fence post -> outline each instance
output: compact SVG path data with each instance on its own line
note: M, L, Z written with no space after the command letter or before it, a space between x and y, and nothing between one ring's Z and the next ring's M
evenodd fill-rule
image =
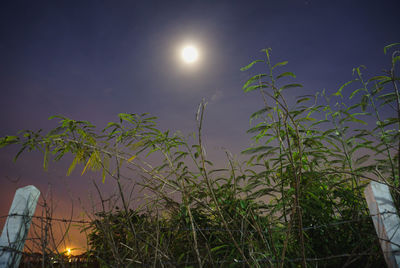
M28 233L32 217L35 211L40 192L36 187L32 185L17 189L5 224L0 239L0 267L8 267L17 268L21 259L25 240Z
M393 202L388 185L373 181L366 187L364 191L366 199L370 212L381 246L388 267L400 267L400 220Z

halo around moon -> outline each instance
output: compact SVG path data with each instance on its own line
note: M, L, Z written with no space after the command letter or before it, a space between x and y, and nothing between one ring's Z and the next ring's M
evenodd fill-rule
M181 57L184 62L189 63L193 63L197 61L199 56L199 54L197 48L193 46L184 46L181 52Z

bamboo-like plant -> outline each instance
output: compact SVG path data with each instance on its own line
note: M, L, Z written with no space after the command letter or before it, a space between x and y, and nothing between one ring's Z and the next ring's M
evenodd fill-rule
M385 181L397 195L399 187L399 148L400 99L398 91L396 67L400 58L398 50L393 53L391 69L386 75L364 80L360 68L354 68L356 78L340 87L331 97L324 92L311 96L301 96L294 101L286 97L289 92L302 84L286 82L297 77L291 72L279 72L288 61L272 64L271 49L263 49L265 59L254 61L240 70L246 71L256 64L264 63L267 71L253 76L243 85L244 92L259 91L263 106L249 118L256 123L248 132L254 134L254 145L242 152L250 156L246 163L239 164L227 153L227 167L216 168L206 155L202 135L202 126L206 103L201 101L197 114L197 132L190 138L158 130L155 117L144 114L118 114L118 122L111 122L100 131L88 121L78 121L60 116L52 117L60 120L59 125L48 132L25 130L14 136L0 138L0 147L18 143L21 149L16 158L24 151L40 150L44 155L43 168L47 168L50 159L59 160L67 153L72 153L74 158L67 172L71 174L78 164L83 164L82 175L89 170L99 170L103 181L108 177L116 183L119 195L113 202L119 206L105 207L106 198L98 191L102 207L90 216L93 222L84 229L89 232L90 254L103 265L109 267L125 267L148 266L159 267L194 266L198 267L241 266L261 267L270 266L312 266L381 265L383 260L363 195L363 189L370 180ZM148 196L140 207L134 207L126 191L126 184L142 187ZM344 90L358 82L362 88L353 90L349 97L352 102L358 98L359 102L353 105L347 103ZM373 115L378 126L368 127L364 118ZM397 117L385 116L387 107L395 109ZM385 46L385 53L395 45Z

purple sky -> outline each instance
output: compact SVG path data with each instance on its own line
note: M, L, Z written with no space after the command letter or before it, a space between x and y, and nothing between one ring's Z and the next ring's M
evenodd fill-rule
M187 134L195 130L195 114L198 104L204 96L209 102L206 112L204 136L212 157L219 163L222 147L230 149L233 154L237 154L251 144L250 136L245 133L249 126L249 115L262 106L258 94L244 94L240 87L253 72L240 72L239 68L262 56L260 49L271 46L273 62L288 60L289 64L285 70L294 72L297 76L296 81L304 85L303 90L295 89L294 95L313 94L324 89L332 93L342 84L351 79L352 68L362 64L368 67L367 73L378 73L389 66L389 58L383 56L383 46L400 41L399 0L366 1L333 0L189 1L39 1L3 1L0 8L0 136L11 135L22 129L48 129L55 123L46 119L51 115L60 114L79 120L88 120L101 127L115 119L118 112L139 113L148 112L158 117L161 129L180 130ZM7 215L15 190L19 187L34 183L44 194L50 186L62 212L69 207L69 196L75 201L75 210L79 211L78 197L85 198L93 189L90 179L100 181L95 174L80 177L80 168L69 177L65 177L68 161L51 165L49 172L42 172L42 155L35 153L24 154L16 164L11 162L17 148L0 149L0 215ZM201 62L194 68L185 68L177 58L176 51L187 40L197 43L201 49ZM101 185L106 191L114 186Z

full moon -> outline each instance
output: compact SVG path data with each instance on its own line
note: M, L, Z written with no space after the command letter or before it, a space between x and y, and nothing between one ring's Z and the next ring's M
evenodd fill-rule
M193 46L187 46L183 48L182 51L181 55L184 62L185 61L187 63L193 63L197 61L198 59L198 50Z

